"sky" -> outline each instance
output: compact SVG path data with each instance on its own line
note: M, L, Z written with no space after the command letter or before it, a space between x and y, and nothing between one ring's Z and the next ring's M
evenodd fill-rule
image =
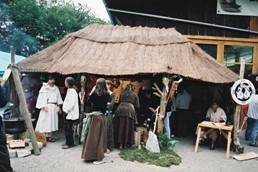
M74 0L74 2L75 4L80 3L84 5L86 4L93 14L94 13L96 16L97 17L103 19L106 21L110 21L109 17L106 10L102 0Z

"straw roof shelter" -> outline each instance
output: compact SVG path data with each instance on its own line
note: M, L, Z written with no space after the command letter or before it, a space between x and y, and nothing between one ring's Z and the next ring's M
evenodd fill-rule
M213 83L229 83L238 79L238 75L219 63L190 40L186 38L173 28L165 29L142 27L116 26L108 25L99 25L95 24L86 27L76 32L70 34L58 42L47 48L21 61L18 65L22 71L31 72L36 72L59 73L65 75L79 73L84 73L111 76L125 76L141 74L154 74L159 73L176 74L188 78Z

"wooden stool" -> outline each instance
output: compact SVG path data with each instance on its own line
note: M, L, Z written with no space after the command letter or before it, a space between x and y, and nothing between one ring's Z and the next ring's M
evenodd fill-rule
M147 134L148 132L146 127L138 127L136 128L135 137L135 146L139 148L140 150L141 148L141 140L143 139L144 144L146 144L148 138L148 134Z

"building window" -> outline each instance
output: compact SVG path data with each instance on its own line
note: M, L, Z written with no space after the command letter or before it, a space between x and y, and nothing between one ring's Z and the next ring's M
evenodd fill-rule
M217 55L217 45L213 44L197 44L199 47L215 59L216 59Z
M240 63L242 59L245 60L245 75L251 74L258 73L258 39L242 38L232 38L220 37L204 36L190 35L186 35L187 38L191 40L206 52L219 62L223 64L236 73L239 74L240 67Z
M224 50L224 63L228 68L232 70L236 73L239 74L240 70L240 63L242 59L245 61L245 74L250 74L252 73L253 61L253 47L251 46L239 46L225 45Z

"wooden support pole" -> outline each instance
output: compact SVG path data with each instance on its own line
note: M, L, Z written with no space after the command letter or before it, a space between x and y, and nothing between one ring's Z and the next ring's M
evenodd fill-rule
M9 79L10 93L10 98L11 104L10 108L12 115L18 115L17 112L17 101L18 103L16 95L15 84L13 79L13 75L11 74L9 78L11 79ZM11 65L8 66L11 67L15 64L14 53L13 47L11 46L10 48L11 52L10 50L11 56Z
M30 138L32 143L33 149L35 155L40 155L40 151L37 143L35 133L32 124L30 115L25 98L23 91L22 86L19 75L17 67L13 64L11 66L12 74L15 85L15 86L18 96L20 102L21 110L22 108L22 113L24 116L25 121ZM12 62L14 62L14 53L12 53L11 59L12 57Z
M86 82L87 80L85 76L83 75L82 75L80 80L81 86L81 92L79 93L80 103L81 104L80 108L80 112L83 117L84 114L84 107L85 101L84 103L85 96L85 92Z
M17 102L18 102L16 98L17 98L16 95L15 84L13 79L13 75L11 74L9 78L10 94L10 99L11 107L10 105L11 114L14 115L14 114L17 115L16 111L17 109Z
M240 145L240 142L238 136L239 125L240 115L241 109L241 105L237 105L235 110L234 117L234 140L233 140L235 145Z
M158 117L158 122L157 126L158 125L157 132L158 136L160 134L163 134L163 130L164 126L163 120L165 116L166 111L167 99L167 92L165 87L164 85L160 101L160 111Z
M157 129L157 133L158 135L163 134L163 130L164 126L163 120L165 116L167 103L168 87L169 79L167 77L163 77L162 80L163 86L162 93L161 91L157 91L161 94L160 103L160 110L159 112L157 125L158 125Z
M179 84L183 79L181 78L177 81L173 80L176 78L172 78L169 80L168 78L164 77L162 79L163 86L163 90L161 91L155 83L154 84L155 87L153 89L158 92L155 94L160 96L160 110L158 118L158 125L157 134L163 134L163 130L164 126L163 120L165 116L166 111L166 107L168 102L171 103L174 97L175 91L176 91ZM172 79L173 81L169 92L169 90L168 89L169 85L169 81L170 83Z
M241 146L238 136L239 124L241 109L241 105L237 105L235 110L234 117L234 137L233 141L235 145L237 145ZM245 65L245 61L243 60L241 60L240 71L239 79L243 79L244 77Z

